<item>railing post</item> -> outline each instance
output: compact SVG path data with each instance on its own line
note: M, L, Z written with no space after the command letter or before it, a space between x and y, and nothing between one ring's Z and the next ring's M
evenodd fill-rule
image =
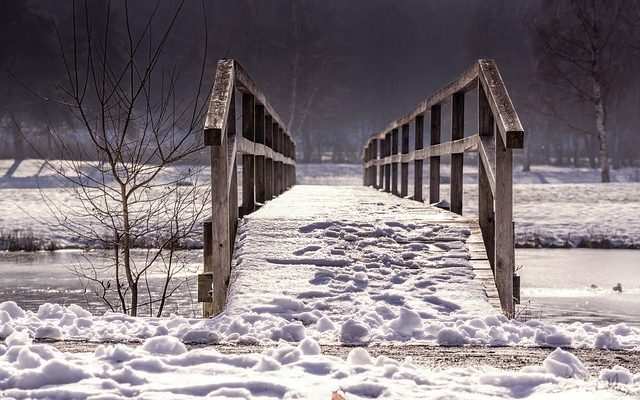
M283 172L284 168L284 163L281 161L276 164L278 164L276 182L277 180L277 194L279 195L283 193L285 189L284 174ZM280 155L284 154L284 133L283 127L279 127L278 132L278 137L277 148Z
M430 179L429 184L430 194L429 201L431 204L440 202L440 156L432 156L430 159ZM430 145L435 145L440 144L441 136L441 105L432 105L430 111Z
M255 157L255 199L257 203L264 204L266 200L265 185L265 174L266 176L265 168L266 158L263 154ZM256 102L255 109L255 142L261 144L265 144L265 109L263 105Z
M495 275L495 226L494 203L494 198L487 173L487 167L481 157L478 157L478 219L482 234L486 252L488 258ZM495 133L494 129L495 125L491 109L481 84L478 84L478 132L481 137L491 137L493 143Z
M212 248L213 244L212 229L212 221L205 221L203 224L203 264L202 285L200 276L199 275L198 288L198 292L203 294L202 298L198 300L203 300L202 307L202 317L207 318L214 314L214 305L212 296L204 296L205 293L208 294L212 292L213 278L213 269Z
M249 214L255 210L255 177L254 154L242 154L242 215ZM242 121L243 125L242 129L244 138L252 142L255 142L255 106L254 95L247 93L243 93L242 98Z
M280 163L274 159L273 172L273 194L276 198L280 193ZM273 127L273 149L277 156L280 151L280 129L279 124L274 122Z
M414 160L414 194L413 199L416 201L423 202L423 160ZM415 150L419 150L423 149L424 141L424 116L421 114L416 116L415 121L414 137L415 139Z
M398 162L392 162L391 167L391 191L395 196L399 195L398 186ZM399 153L399 133L397 128L392 129L391 138L392 141L391 146L391 154L394 156Z
M237 182L235 186L231 181L231 187L228 186L229 164L231 164L231 168L235 168L235 160L228 160L228 143L235 139L235 86L229 95L230 103L225 131L221 133L222 137L220 143L211 146L211 156L212 222L213 220L211 235L212 293L213 304L211 310L213 315L222 312L225 307L227 286L230 273L233 238L235 234L234 223L234 218L237 214ZM234 189L236 194L234 199Z
M451 171L450 188L451 197L450 201L451 205L450 211L462 216L463 198L463 176L464 154L451 154ZM452 99L452 120L451 124L452 128L452 141L458 140L464 138L464 109L465 93L458 92L453 94Z
M376 166L378 176L378 180L376 188L379 189L383 189L384 185L384 165L382 164L378 164L380 165ZM378 159L382 159L384 156L384 139L378 139L377 142L377 149Z
M406 197L408 194L408 182L409 162L401 162L401 180L400 197ZM409 153L409 124L403 124L402 127L401 153L404 155Z
M508 317L513 318L515 310L513 298L513 278L515 262L512 203L512 180L512 149L507 149L501 135L494 135L496 144L496 162L495 207L495 279L503 310Z
M377 160L378 156L378 144L379 140L377 139L373 139L371 145L371 149L370 160ZM370 185L374 187L375 189L377 186L377 165L373 164L370 168L371 174Z
M384 172L385 176L384 183L384 192L391 192L391 163L387 160L384 165ZM386 132L384 141L385 151L385 157L391 156L391 132Z
M274 165L273 158L267 156L266 160L265 171L265 199L270 200L273 198L274 194L273 186L274 182L273 177L273 169ZM273 145L273 130L274 126L272 117L270 115L266 115L265 120L265 145L272 149Z

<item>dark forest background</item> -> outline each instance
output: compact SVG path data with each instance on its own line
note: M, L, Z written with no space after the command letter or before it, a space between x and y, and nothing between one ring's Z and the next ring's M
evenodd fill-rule
M640 30L640 7L637 1L459 0L450 1L400 0L219 0L205 2L186 0L160 60L167 70L179 71L183 82L178 89L188 94L198 83L199 69L204 58L208 73L203 84L210 88L218 58L238 58L264 92L296 138L300 162L360 162L363 138L380 130L468 68L477 58L495 58L526 130L526 149L517 156L520 163L599 166L604 128L607 154L614 168L640 164L639 130L640 124ZM0 5L0 158L21 158L38 156L56 157L55 137L64 137L64 132L81 129L64 106L53 102L59 81L66 78L61 53L72 45L73 2L42 0L38 1L3 1ZM178 1L145 2L93 1L87 3L96 32L108 17L114 27L125 18L125 6L134 26L141 27L159 3L155 23L164 24L174 15ZM119 43L126 43L125 30L113 28L107 40L111 45L111 57L118 58ZM600 95L593 95L596 81Z

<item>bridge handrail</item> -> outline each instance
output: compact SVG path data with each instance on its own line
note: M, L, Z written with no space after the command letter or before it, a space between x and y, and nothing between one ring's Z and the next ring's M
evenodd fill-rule
M459 77L420 103L414 110L390 123L384 130L370 136L365 144L363 156L364 172L364 184L404 197L408 197L408 163L414 162L414 200L423 201L422 187L423 181L423 160L430 159L429 202L433 204L440 202L440 156L451 155L451 187L450 210L462 215L464 152L478 152L478 208L479 222L488 258L493 271L503 311L509 316L514 316L514 300L519 299L519 280L514 275L515 258L514 251L512 187L512 149L524 147L524 131L494 60L478 60ZM478 126L477 135L464 137L464 116L465 94L477 88ZM451 102L452 140L441 144L441 106ZM430 115L430 146L424 148L424 114ZM409 150L410 126L414 123L415 145L413 150ZM400 189L398 191L398 164L401 165ZM398 146L401 135L402 147Z
M204 222L204 274L198 275L198 300L203 303L203 317L220 313L224 308L231 267L231 262L238 218L252 212L260 205L285 191L295 184L296 168L295 143L282 121L249 75L237 61L232 59L222 59L218 63L204 128L204 144L211 148L211 160L212 210L211 221ZM236 135L236 90L242 95L242 135ZM237 154L242 154L242 205L238 205L238 179Z

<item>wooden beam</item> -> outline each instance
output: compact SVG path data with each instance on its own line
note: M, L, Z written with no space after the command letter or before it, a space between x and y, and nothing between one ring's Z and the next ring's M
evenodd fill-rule
M204 144L207 146L221 146L223 141L223 135L225 134L229 111L233 96L235 77L233 60L223 59L218 62L213 88L205 121L204 132Z
M510 318L514 316L513 285L513 276L515 263L513 225L513 214L512 209L513 205L512 190L513 181L512 170L512 151L506 147L502 140L496 136L496 166L495 207L495 278L503 310L506 316Z
M524 131L498 69L494 60L478 60L480 82L486 95L498 128L505 146L510 149L524 147Z
M399 195L398 186L398 167L399 161L396 157L391 164L391 193L395 195ZM399 136L398 129L396 128L391 130L391 154L396 156L399 152Z
M429 201L431 204L439 202L440 184L440 156L434 156L436 155L430 157L430 179L429 184L430 194ZM441 130L441 105L433 105L430 109L430 142L431 146L440 144Z
M463 200L463 177L464 153L453 153L451 157L450 195L450 211L462 216ZM453 94L452 104L451 123L452 131L451 136L453 142L464 138L464 111L465 93L458 92Z
M414 194L413 199L422 203L423 199L423 160L414 160ZM419 150L423 149L424 145L424 118L423 114L421 114L416 116L414 134L415 150Z
M400 197L406 197L408 194L408 182L409 162L402 161L401 166L401 180ZM410 128L408 124L404 124L401 129L402 129L401 151L403 155L409 154L409 140Z
M255 200L257 203L264 204L266 200L266 193L265 188L266 174L265 170L266 160L266 154L256 155L255 160ZM267 148L264 146L265 140L265 109L263 105L259 103L255 105L255 141L257 145L262 145L263 150Z
M250 213L255 210L255 168L253 152L242 154L242 216ZM255 109L254 96L249 93L242 93L242 122L243 138L252 144L255 139Z

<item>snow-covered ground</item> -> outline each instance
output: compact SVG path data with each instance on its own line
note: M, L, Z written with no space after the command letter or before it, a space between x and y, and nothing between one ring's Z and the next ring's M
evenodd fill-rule
M597 399L632 398L640 394L640 376L620 367L603 370L592 376L577 357L558 348L540 364L528 366L519 371L507 371L489 366L477 368L426 369L414 365L410 359L400 362L383 356L373 357L364 348L354 348L345 359L322 354L317 342L308 338L296 345L284 344L256 353L241 355L226 355L210 349L187 350L176 338L161 336L148 339L140 347L134 348L123 345L101 345L93 353L63 354L48 344L34 344L26 334L14 333L5 340L6 345L0 345L0 397L17 399L103 399L126 398L151 399L179 399L212 398L221 399L250 398L273 399L356 399L379 398L418 399L488 399L492 398L569 399Z
M469 234L468 226L460 223L448 227L442 221L453 216L438 210L427 212L427 207L387 194L375 194L371 188L343 188L316 186L298 186L245 219L241 227L227 310L218 317L206 320L192 319L177 316L161 319L132 318L117 314L95 316L76 306L42 305L37 312L25 311L12 302L0 303L0 337L5 337L16 331L25 331L38 338L78 338L96 340L144 339L159 335L171 335L188 342L216 343L221 341L245 343L289 341L298 342L309 337L323 343L334 343L409 342L434 345L465 345L573 346L593 348L640 349L640 329L623 324L597 327L590 323L546 324L533 320L524 322L507 319L489 305L482 282L475 280L465 241Z
M640 169L630 168L612 171L613 184L598 184L599 171L591 169L579 169L548 166L533 166L530 172L523 172L518 168L514 169L514 215L516 223L517 244L521 247L591 247L640 248ZM50 211L43 201L43 194L58 204L73 204L74 200L69 193L60 189L60 181L37 160L24 160L12 171L13 160L0 160L0 236L10 236L26 232L34 235L40 247L68 248L82 246L73 236L49 226L53 221ZM298 184L361 186L362 182L362 169L361 165L339 164L299 164L298 169ZM476 214L477 206L476 169L468 166L465 170L464 203L464 214L472 216ZM178 170L170 170L160 178L169 181L174 180ZM197 248L202 246L197 234L187 245ZM441 186L441 198L447 198L449 190L448 183ZM443 164L443 179L447 180L447 166Z

